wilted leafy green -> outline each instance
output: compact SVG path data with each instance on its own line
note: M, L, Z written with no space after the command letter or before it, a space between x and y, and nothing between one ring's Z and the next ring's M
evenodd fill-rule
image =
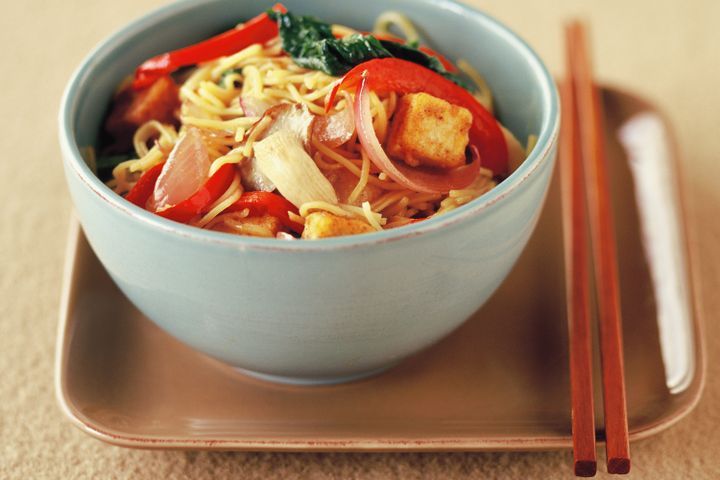
M448 72L437 58L427 55L413 46L389 41L381 41L371 35L354 34L341 38L334 38L329 24L310 16L297 16L289 12L282 13L269 10L268 15L278 22L280 36L284 50L290 55L297 64L306 68L325 72L330 75L341 76L357 65L372 59L394 57L422 65L440 74L467 89L467 84L457 76Z

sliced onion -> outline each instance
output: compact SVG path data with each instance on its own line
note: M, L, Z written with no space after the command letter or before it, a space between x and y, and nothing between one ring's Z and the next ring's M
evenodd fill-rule
M352 109L346 108L332 115L318 117L313 125L312 135L320 142L332 148L337 147L347 142L352 136L355 130L355 124Z
M303 105L297 104L282 103L270 107L261 115L271 118L272 122L256 140L258 142L280 131L290 132L299 138L305 147L309 146L310 134L316 117ZM257 160L254 156L241 163L241 176L244 187L251 191L264 191L271 192L275 190L276 186L260 168Z
M239 96L239 102L245 116L250 117L260 117L269 109L275 105L274 103L256 96L246 95Z
M374 164L396 182L414 191L426 193L446 193L450 190L464 188L471 184L478 176L480 167L480 158L477 148L471 145L470 149L472 160L469 164L446 171L435 170L424 167L410 167L398 162L393 162L384 151L378 139L373 126L370 107L369 88L367 84L367 76L364 74L357 88L354 105L355 123L361 144Z
M306 147L308 146L313 124L316 118L308 109L305 105L284 103L273 106L263 114L273 119L273 123L268 127L259 139L263 139L279 131L288 131L294 133Z
M208 179L210 166L209 155L198 129L194 127L190 127L175 145L164 165L154 189L151 201L151 206L155 211L162 210L179 203L188 198L201 188Z
M260 191L271 192L277 189L267 176L263 174L258 165L257 160L254 156L242 162L240 169L243 186L249 191Z
M279 193L299 209L305 202L320 201L334 204L338 203L337 195L332 185L319 169L317 165L304 148L298 136L290 130L281 130L254 144L254 151L261 171L276 185Z

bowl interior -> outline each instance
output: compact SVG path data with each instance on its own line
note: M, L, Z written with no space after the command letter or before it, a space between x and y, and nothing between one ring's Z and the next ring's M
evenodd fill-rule
M284 4L297 14L312 14L330 22L341 23L363 30L371 30L374 21L381 12L392 9L406 13L416 25L427 43L452 59L464 58L484 75L494 94L497 117L524 143L530 133L539 136L535 151L515 173L483 197L491 199L500 195L534 168L556 136L559 116L557 96L552 79L538 58L520 38L486 15L448 0L364 0L360 9L354 3L299 0L285 0ZM183 0L149 14L114 34L94 50L79 69L67 90L61 112L61 135L73 152L73 160L88 177L88 182L98 190L108 189L86 168L77 152L77 146L94 145L111 97L118 84L144 60L154 55L190 44L229 28L271 6L274 1L234 0L215 0L195 1ZM451 218L469 205L443 216ZM392 231L372 235L393 235ZM159 218L159 222L171 223Z

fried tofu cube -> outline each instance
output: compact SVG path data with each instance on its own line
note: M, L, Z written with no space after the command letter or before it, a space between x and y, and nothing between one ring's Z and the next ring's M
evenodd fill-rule
M308 215L305 220L305 227L301 237L304 239L316 239L373 232L374 230L369 224L361 220L357 219L341 217L327 212L322 211L320 212L314 212Z
M469 130L473 120L470 110L452 104L444 100L425 93L406 94L400 99L390 129L387 145L387 151L391 156L401 159L410 166L427 166L445 168L454 168L464 165L466 160L465 151L469 141Z
M105 124L106 130L118 141L127 142L137 128L150 120L156 120L162 123L176 123L175 110L180 107L179 89L170 77L161 77L150 86L141 90L135 90L129 86L119 92L114 100L112 110Z

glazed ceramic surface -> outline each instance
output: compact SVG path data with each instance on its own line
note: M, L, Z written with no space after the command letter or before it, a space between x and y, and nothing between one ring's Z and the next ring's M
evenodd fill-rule
M504 279L530 237L543 203L553 166L559 119L557 97L551 77L531 50L515 35L486 15L449 1L365 1L361 10L347 2L285 1L290 10L367 30L380 12L389 9L405 11L427 36L427 42L453 58L465 58L483 72L495 95L499 117L520 139L538 133L538 144L524 164L497 188L468 205L437 218L411 226L361 236L293 242L230 236L177 224L132 206L103 185L83 162L77 147L94 144L103 116L116 85L145 58L210 36L270 6L272 2L234 1L179 2L146 16L113 36L91 53L69 84L60 111L60 135L67 181L80 220L91 246L117 285L144 314L173 336L207 354L235 366L279 380L306 383L335 382L360 377L385 368L446 336L481 306Z

